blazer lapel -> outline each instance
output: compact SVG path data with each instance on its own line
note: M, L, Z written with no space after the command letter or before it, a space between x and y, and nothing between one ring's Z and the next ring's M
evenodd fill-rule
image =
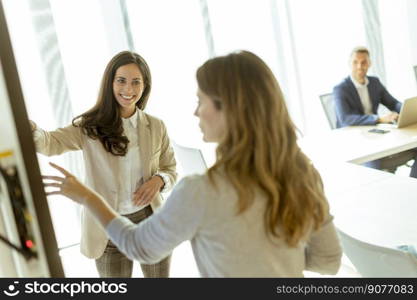
M353 107L355 107L359 109L362 114L364 114L363 106L361 101L360 98L359 94L354 84L350 78L349 76L347 79L347 80L350 87L351 93L352 91L353 99L352 97L354 104L353 102Z
M368 84L368 91L369 95L372 105L373 112L376 114L378 109L379 101L379 100L376 94L376 90L373 84L373 81L370 80L368 76L369 83Z
M143 111L139 110L138 127L138 141L140 154L140 158L142 163L143 171L143 179L146 180L151 176L150 171L150 166L151 144L151 137L148 119L146 115Z

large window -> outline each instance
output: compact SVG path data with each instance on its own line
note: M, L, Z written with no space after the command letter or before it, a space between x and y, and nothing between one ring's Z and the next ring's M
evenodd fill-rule
M412 58L413 54L412 41L411 37L415 34L414 28L410 26L408 16L408 10L407 1L399 1L379 0L379 12L381 23L384 56L387 84L387 88L394 97L401 101L408 97L412 97L417 95L416 85L412 65L413 67Z
M49 130L70 124L72 118L85 111L95 104L102 73L107 62L113 54L111 51L110 32L106 29L103 8L101 1L52 1L45 0L37 1L15 1L7 0L3 2L10 31L29 118L36 122L39 127ZM80 207L65 199L54 197L48 200L59 247L66 248L78 244L80 239ZM49 158L38 154L41 169L44 174L56 173L49 167L48 162L52 161L62 165L69 169L78 176L83 177L83 166L80 153L71 153ZM69 251L65 249L62 253L64 267L68 275L77 276L97 276L92 267L93 261L88 261L91 266L83 271L83 266L88 266L77 250L78 256L67 255Z
M203 27L203 22L200 11L199 1L171 1L157 0L153 1L139 0L126 1L135 49L140 54L146 59L149 64L153 79L153 85L147 111L163 119L167 126L171 138L182 144L193 145L199 144L201 140L201 135L198 129L197 121L193 114L196 104L196 93L197 89L195 77L195 70L209 57Z
M326 0L309 1L305 0L289 0L293 32L293 38L295 42L295 55L297 62L302 101L304 108L305 124L306 132L327 129L328 125L324 112L319 101L319 95L331 92L334 86L349 75L348 60L351 49L358 45L366 45L364 26L362 15L361 0L342 0L338 1Z

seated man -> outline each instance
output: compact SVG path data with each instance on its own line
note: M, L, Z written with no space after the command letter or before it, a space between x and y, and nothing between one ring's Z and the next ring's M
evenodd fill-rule
M366 76L371 63L368 49L364 47L355 47L352 52L350 59L351 75L345 79L333 89L333 97L334 97L338 128L347 126L358 125L374 125L378 123L392 123L397 120L402 104L391 95L382 84L377 77ZM364 165L378 169L384 169L384 163L387 159L394 160L398 160L402 165L407 159L407 155L410 159L414 156L412 150L407 152L397 154L392 156L367 163ZM384 104L391 112L383 116L378 116L377 112L379 104ZM417 178L417 167L415 162L409 176ZM395 171L397 165L394 169L389 168L389 171Z

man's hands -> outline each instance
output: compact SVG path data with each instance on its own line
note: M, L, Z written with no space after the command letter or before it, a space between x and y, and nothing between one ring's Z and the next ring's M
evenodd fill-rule
M138 206L144 206L149 204L152 200L159 192L164 185L164 183L161 177L157 176L153 176L136 190L133 195L133 203Z
M391 123L395 122L398 118L398 113L394 112L390 112L390 113L378 118L378 123Z

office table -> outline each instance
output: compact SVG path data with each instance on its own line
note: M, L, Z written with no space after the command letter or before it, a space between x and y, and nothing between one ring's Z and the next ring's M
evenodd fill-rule
M365 162L377 159L417 147L417 124L401 129L391 128L389 133L384 134L370 133L369 130L377 126L365 126L349 127L330 131L322 134L310 135L299 140L299 144L303 151L312 160L322 177L326 196L330 204L331 212L335 218L334 222L337 227L349 234L368 243L385 246L397 246L403 244L413 244L417 246L417 179L404 177L358 165Z
M390 128L387 126L354 126L337 129L318 134L312 134L299 140L300 146L303 150L313 161L325 157L330 160L339 161L351 162L359 164L377 159L417 147L417 123L408 127L400 129ZM372 133L368 130L379 127L387 128L390 132L384 134Z
M337 227L354 237L372 244L391 247L406 244L413 244L417 246L417 179L405 177L349 163L321 162L315 164L323 180L325 193L330 205L330 210L334 218L334 222Z

